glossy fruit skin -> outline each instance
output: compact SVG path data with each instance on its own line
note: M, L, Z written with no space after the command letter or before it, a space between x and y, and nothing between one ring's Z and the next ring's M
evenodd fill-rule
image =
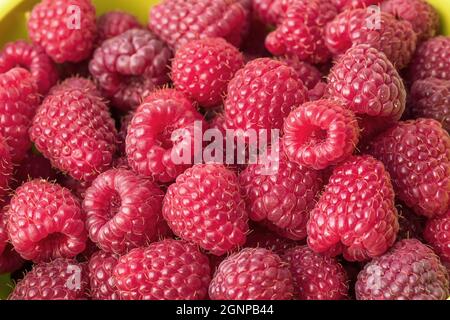
M78 89L89 95L96 97L103 98L100 92L93 81L87 78L83 78L78 76L73 76L75 77L70 77L59 83L59 84L52 87L48 95L54 95L59 93L63 93L66 91L73 89Z
M211 279L209 262L207 256L201 253L196 246L186 242L170 239L150 244L148 247L136 248L120 258L118 263L114 269L113 277L121 300L201 300L206 298L209 283Z
M440 262L438 257L431 249L415 239L401 240L386 254L368 263L358 276L356 287L356 298L359 300L445 300L449 295L449 280L446 269Z
M119 257L113 254L99 251L92 255L89 261L88 266L90 285L90 298L93 300L119 300L119 294L115 285L115 281L113 275L114 269L119 260Z
M447 213L441 216L436 217L427 221L424 231L423 235L428 244L432 246L432 247L436 253L440 257L442 262L450 266L450 211L447 211Z
M129 30L134 29L139 29L143 27L139 22L136 17L132 15L122 11L110 11L97 18L97 37L96 42L99 46L105 41L109 39L120 35Z

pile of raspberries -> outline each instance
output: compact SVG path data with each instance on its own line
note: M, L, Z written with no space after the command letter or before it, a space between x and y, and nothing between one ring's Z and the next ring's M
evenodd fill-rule
M147 27L127 12L113 11L98 18L91 0L43 0L31 11L28 21L29 42L20 40L6 44L0 51L0 274L11 273L16 285L8 299L70 299L133 300L150 299L279 300L356 299L360 300L423 299L445 299L449 298L450 237L450 37L439 35L439 17L426 0L163 0L151 9ZM212 128L221 131L258 132L280 130L280 143L271 142L266 162L276 163L276 170L267 175L264 163L174 162L174 155L206 147L203 143L172 137L179 130L194 134ZM77 26L69 18L73 4L80 8Z

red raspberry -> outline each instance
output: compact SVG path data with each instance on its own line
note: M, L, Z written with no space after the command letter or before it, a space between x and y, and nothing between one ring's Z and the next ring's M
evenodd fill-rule
M44 180L33 180L24 184L17 189L12 199L8 213L8 232L15 249L23 258L36 262L45 261L60 257L67 258L74 257L85 249L87 237L81 205L76 197L67 189Z
M308 94L310 102L311 101L315 101L323 99L325 97L327 89L327 85L328 86L326 82L321 81L316 84L316 85L313 89L309 90Z
M315 86L321 81L322 77L321 73L315 66L303 61L301 61L296 57L284 57L279 60L291 67L296 71L298 76L302 81L308 90L314 89Z
M289 263L289 267L293 277L295 298L302 300L344 300L348 298L348 293L349 289L347 281L348 281L346 272L342 265L333 258L320 255L314 252L306 246L298 246L286 251L282 258Z
M29 135L39 151L50 160L53 166L70 175L77 180L92 181L96 176L110 167L116 148L117 134L114 122L109 113L107 105L98 97L91 95L85 90L67 88L65 91L61 91L47 97L39 108L34 119Z
M2 205L3 197L8 193L9 187L10 182L13 176L13 164L11 161L11 155L9 151L9 148L7 144L5 139L0 135L0 208Z
M97 20L97 44L100 45L105 41L109 39L120 35L129 30L134 29L139 29L143 27L139 22L136 17L128 13L121 11L110 11L100 16Z
M353 153L358 142L359 136L359 129L357 121L353 113L337 101L323 99L318 101L306 103L293 111L286 119L284 126L284 135L282 141L287 155L290 161L315 169L324 169L331 165L336 164L344 160Z
M444 215L428 220L425 227L423 235L428 244L430 244L434 250L439 256L443 263L450 264L450 211L447 211Z
M208 286L210 282L210 268L207 256L201 253L196 246L183 241L169 240L153 243L149 247L143 248L137 248L132 250L121 258L115 268L113 275L121 300L200 300L206 298L207 294Z
M119 298L113 275L114 269L118 263L119 257L113 254L100 251L90 257L88 266L90 283L90 296L92 300L118 300Z
M275 55L291 55L314 64L326 62L331 56L330 52L326 47L323 35L326 24L336 16L337 12L335 7L327 0L299 0L290 4L284 16L275 31L270 34L266 40L266 46L269 51Z
M450 204L450 138L439 122L431 119L420 119L413 121L401 122L383 133L372 142L369 152L378 159L383 162L390 174L398 197L417 214L423 215L429 218L439 215L445 214Z
M90 0L71 0L70 2L65 0L42 0L39 4L34 7L28 21L28 29L29 35L33 42L44 48L46 52L52 59L58 63L69 62L79 62L89 57L92 51L96 34L96 11Z
M367 264L362 272L358 275L358 279L356 285L356 298L359 300L445 300L449 295L449 279L445 268L431 249L424 245L419 241L414 239L399 241L389 252Z
M155 92L146 98L144 102L137 110L128 128L128 133L126 141L126 150L129 163L133 170L142 175L155 178L159 182L166 183L174 181L176 177L192 165L185 163L177 163L173 157L175 154L180 156L184 149L195 149L195 144L192 140L196 137L196 133L197 127L194 122L202 121L202 115L197 112L192 103L182 93L172 89L165 89ZM183 130L189 132L191 139L181 137L177 140L171 140L175 130Z
M363 261L383 254L394 244L399 227L397 211L394 202L394 193L390 178L382 163L369 156L354 156L344 163L336 167L325 190L312 213L307 227L308 235L308 243L311 249L319 253L329 253L334 256L342 252L345 259L351 261Z
M133 248L143 246L156 235L155 225L161 216L162 202L164 194L155 183L148 179L138 176L132 172L124 169L111 169L98 176L87 190L83 203L83 209L86 215L86 224L91 240L99 246L103 251L123 254Z
M293 108L304 103L307 99L307 89L299 78L294 69L287 66L282 62L267 58L262 58L251 61L242 69L237 72L235 76L230 82L228 88L228 94L224 106L227 125L228 129L240 129L244 130L253 129L264 129L268 130L275 129L281 129L285 118Z
M267 229L262 227L256 226L252 231L247 237L247 242L245 243L245 247L252 248L261 248L266 249L272 251L277 254L283 254L287 250L296 246L299 242L281 237Z
M180 46L192 40L198 39L219 37L223 38L233 45L238 47L241 42L243 34L248 26L248 12L239 0L164 0L163 2L153 7L150 12L149 23L149 28L172 48L176 49Z
M395 17L388 13L382 12L379 17L368 9L356 9L355 10L345 11L340 14L326 26L325 35L325 40L328 47L335 55L343 54L353 45L366 44L383 52L398 70L402 69L408 65L416 48L417 37L410 23L406 21L400 21L395 19ZM380 29L377 25L377 19L379 19Z
M89 296L89 281L87 269L85 264L81 264L73 260L68 260L60 258L47 263L41 263L34 266L17 285L12 293L9 297L10 300L87 300Z
M53 62L40 47L33 45L21 40L6 44L0 54L0 73L4 73L16 67L26 68L31 74L38 88L39 93L42 95L46 95L52 86L55 85L59 77L55 64Z
M247 248L226 258L219 266L209 287L209 295L212 300L288 300L292 299L294 290L292 282L292 276L287 265L281 259L278 255L266 249L256 248Z
M0 74L0 133L6 139L13 162L18 164L23 159L31 145L30 139L28 133L35 112L40 103L40 99L37 90L36 84L29 72L21 68L15 68L5 73Z
M149 95L157 86L161 86L168 82L168 65L172 54L169 48L153 34L147 30L133 29L106 41L95 52L93 58L89 65L90 72L102 90L103 94L112 101L113 106L125 111L136 108L141 103L142 99Z
M379 4L379 3L384 0L331 0L331 1L336 7L340 12L350 9L361 8L365 8L370 6Z
M261 21L266 24L272 25L276 25L280 18L281 0L252 0L252 8L255 15Z
M62 82L54 87L50 90L49 95L53 95L67 91L67 90L76 89L80 90L87 94L97 97L102 98L101 93L97 89L96 85L90 80L86 78L76 77L71 77L66 79Z
M422 235L425 223L425 217L417 215L410 209L403 204L397 204L397 209L399 217L399 232L397 236L397 240L409 239L414 238L422 241Z
M221 103L222 97L226 92L228 82L233 78L235 74L244 64L244 59L242 54L234 47L221 38L209 38L192 41L179 47L172 63L172 78L176 89L184 93L194 101L205 107L214 107Z
M175 183L169 187L164 199L163 210L164 217L175 234L185 240L193 242L213 254L219 256L240 246L245 244L248 227L247 221L248 217L243 199L241 198L237 175L221 165L208 164L206 165L197 165L187 170L177 178Z
M18 186L25 182L35 179L44 179L50 181L56 180L58 174L53 168L49 160L45 158L40 154L37 154L30 150L26 155L24 159L20 165L15 169L14 176Z

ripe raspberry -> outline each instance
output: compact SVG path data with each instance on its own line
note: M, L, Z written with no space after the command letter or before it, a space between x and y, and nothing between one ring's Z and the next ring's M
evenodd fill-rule
M60 258L47 263L41 263L34 266L17 285L12 293L9 297L10 300L87 300L89 296L89 281L87 269L85 264L81 264L73 260L68 260Z
M331 0L331 1L335 6L338 10L340 12L351 9L361 8L365 8L370 6L379 4L379 3L384 0Z
M298 76L307 88L308 90L312 90L322 79L322 75L320 71L314 66L306 62L302 61L295 57L284 57L279 60L291 67L296 71Z
M134 29L138 29L143 28L139 22L136 17L132 15L122 11L110 11L100 16L97 20L97 44L100 45L105 41L109 39L120 35L129 30Z
M161 86L168 82L168 65L172 54L169 48L153 34L147 30L133 29L106 41L95 52L93 58L89 65L89 70L101 89L103 94L112 101L113 106L124 111L134 109L141 103L142 99L149 95L156 87Z
M149 247L143 248L137 248L132 250L121 258L115 268L113 275L121 300L200 300L206 298L207 294L208 286L210 282L210 268L208 258L199 251L197 247L184 241L168 240L152 243Z
M266 249L272 251L277 254L281 255L287 250L296 246L299 243L296 241L284 238L262 227L255 226L252 231L247 237L247 242L245 243L245 247L250 248L261 248Z
M177 178L175 183L170 186L164 199L163 210L164 217L175 234L183 239L197 244L202 248L215 255L219 256L240 246L245 244L248 227L248 217L243 199L241 198L237 175L221 165L208 164L206 165L197 165L187 170Z
M347 299L349 289L347 281L348 281L345 269L333 258L320 255L314 252L306 246L298 246L286 251L282 258L289 263L289 267L293 277L295 298L302 300L343 300Z
M86 90L74 89L67 89L47 97L39 108L34 119L29 135L39 151L50 160L53 166L70 175L77 180L92 181L96 176L110 167L116 148L117 134L114 122L109 113L107 105L99 98L90 94Z
M353 113L337 101L323 99L318 101L306 103L293 111L286 119L284 126L284 135L282 140L288 159L295 163L319 170L338 163L344 160L353 153L358 142L359 136L359 129L357 121Z
M399 232L397 236L397 240L409 239L413 238L415 239L422 240L422 235L425 223L425 217L417 215L410 209L403 204L398 204L396 205L399 217Z
M431 249L424 245L420 241L413 239L399 241L389 252L367 264L362 272L358 275L358 279L356 285L356 298L359 300L445 300L449 295L449 280L445 268Z
M278 255L266 249L256 248L247 248L226 258L219 266L214 276L209 288L209 295L212 300L288 300L292 299L294 290L292 282L292 276L287 265L281 259Z
M15 170L14 175L17 185L20 186L24 182L35 179L44 179L50 181L56 180L58 174L53 168L49 160L45 158L40 154L37 154L30 150L26 155L24 159L20 165Z
M397 211L394 202L394 193L390 178L382 163L369 156L354 156L344 163L336 167L324 192L311 214L307 227L308 235L308 243L311 249L319 253L329 253L334 256L343 252L345 260L354 261L363 261L383 254L394 244L399 227Z
M70 191L58 185L42 180L33 180L24 184L17 189L12 199L8 213L8 232L12 243L17 252L25 259L36 262L47 261L58 257L69 258L74 257L85 249L87 236L84 225L84 220L81 205L76 197L72 195Z
M118 262L119 257L113 254L99 251L97 253L93 254L89 261L88 267L90 284L90 296L92 300L119 300L119 295L115 283L113 272Z
M330 52L327 48L323 37L325 25L333 19L337 13L336 8L327 0L299 0L290 4L284 16L274 32L269 35L266 40L266 46L269 51L275 55L291 55L314 64L326 62L331 56Z
M39 93L42 95L46 95L52 86L55 85L59 77L58 72L54 63L39 46L33 45L21 40L6 44L0 54L0 73L4 73L16 67L21 67L27 69L31 74L38 88Z
M185 150L195 149L195 143L192 142L196 136L197 127L194 122L202 121L202 115L198 113L191 102L182 93L172 89L164 89L155 92L146 98L144 102L137 110L128 128L128 133L126 141L126 150L129 163L133 170L139 174L153 178L159 182L166 183L174 181L177 176L190 166L190 164L184 163L177 163L172 155L178 155L183 159L181 153ZM171 137L175 130L183 130L189 132L191 140L180 136L178 140L172 140Z
M423 235L428 244L430 244L434 250L439 256L443 263L450 264L450 211L447 211L444 215L428 220L425 227Z
M21 68L15 68L5 73L0 74L0 133L6 139L12 159L13 163L19 163L24 157L31 145L30 139L28 133L35 112L40 102L36 84L29 72Z
M275 129L281 129L285 118L293 108L303 104L307 99L307 89L299 78L294 69L287 66L282 62L267 58L262 58L251 61L242 69L237 72L235 76L230 82L228 88L228 94L224 106L226 122L229 129L240 129L244 130L253 129L264 129L268 130Z
M69 2L65 0L42 0L39 4L34 7L28 21L28 29L29 35L33 42L41 46L52 59L58 63L69 62L79 62L89 57L92 51L96 34L96 11L90 0L72 0Z
M9 188L9 184L13 176L13 165L11 161L11 156L8 145L6 144L6 140L0 135L0 208L2 205L3 198L8 192Z
M241 53L234 47L221 38L209 38L192 41L178 48L172 64L172 78L176 89L184 93L192 100L198 102L201 106L208 107L214 107L221 103L222 97L226 92L229 81L233 78L235 74L244 64L244 59Z
M154 182L139 176L128 170L122 169L111 169L98 176L87 190L83 203L83 209L86 215L86 224L91 240L99 246L103 251L123 254L133 248L145 245L156 233L155 227L158 220L161 216L162 202L164 194Z
M167 43L171 48L176 49L180 46L192 40L199 39L219 37L223 38L233 45L238 47L241 42L243 34L248 26L248 12L238 0L164 0L163 2L153 7L150 12L149 27L157 36Z
M252 8L255 16L261 21L266 24L272 25L276 25L280 18L281 0L252 0Z
M413 121L401 122L383 133L372 142L369 153L384 163L391 176L398 198L401 200L417 214L431 218L435 216L444 214L448 209L450 202L450 138L439 122L431 119L420 119Z
M102 98L101 93L97 89L96 85L90 80L86 78L78 77L71 77L66 79L62 82L54 87L50 90L49 95L53 95L57 94L73 89L77 89L82 91L87 94L97 97Z

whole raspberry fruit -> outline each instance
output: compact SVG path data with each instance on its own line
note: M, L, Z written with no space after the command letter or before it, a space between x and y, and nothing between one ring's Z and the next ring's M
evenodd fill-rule
M331 1L336 7L340 12L351 9L361 8L365 8L370 6L379 4L379 3L384 0L331 0Z
M224 106L226 122L229 129L240 129L244 130L253 129L257 130L261 129L265 129L269 131L272 129L281 129L285 118L293 108L303 104L307 99L308 94L307 89L299 78L294 69L290 68L282 62L267 58L260 58L250 62L242 69L237 72L235 76L230 82L228 86L228 94Z
M105 103L98 97L91 95L87 91L78 89L67 89L48 96L37 110L29 135L39 151L46 157L51 160L52 165L56 168L78 180L91 181L102 172L110 167L116 149L117 133L114 122Z
M235 74L244 64L244 59L242 54L234 47L221 38L208 38L192 41L179 47L172 62L172 79L176 89L184 93L192 100L197 102L204 107L214 107L221 103L222 97L226 92L229 81L233 78Z
M50 90L49 95L53 95L73 89L78 89L92 96L102 98L101 93L97 89L96 85L90 80L86 78L78 77L71 77L66 79L62 82L54 87Z
M177 178L175 183L169 187L164 199L163 210L164 217L175 234L185 240L195 243L212 254L220 256L236 248L245 244L248 227L248 218L244 201L241 197L237 175L221 165L211 164L197 165L187 170Z
M31 142L28 133L33 117L40 102L40 98L37 91L36 83L31 75L27 70L20 68L14 68L7 72L0 75L0 133L5 138L8 145L13 163L19 163L24 157L31 146Z
M118 300L119 296L113 275L114 269L118 263L119 257L113 254L99 251L91 256L88 264L88 268L90 284L90 296L92 300Z
M210 282L210 268L207 256L201 253L196 246L183 241L171 240L163 240L146 247L133 249L128 253L120 258L118 263L115 268L113 276L121 300L201 300L206 298L207 294L208 286Z
M352 154L359 140L359 130L358 123L354 114L338 101L322 99L317 101L306 103L291 112L291 114L286 118L284 126L284 135L282 141L288 159L292 162L318 170L327 168L328 166L336 164L344 160Z
M438 254L444 264L445 263L450 264L450 211L447 211L444 215L428 220L425 227L423 235L428 244L430 244L436 253Z
M96 35L96 10L90 0L43 0L33 8L28 23L28 33L33 42L44 48L47 54L57 63L70 62L79 62L89 57L94 46L94 42Z
M382 134L373 141L368 152L384 163L391 176L398 198L401 200L417 214L425 216L429 218L446 213L450 203L450 139L449 135L436 120L428 119L420 119L413 121L408 121L399 123Z
M449 295L449 279L446 271L433 251L419 241L414 239L399 241L389 252L367 264L362 272L358 275L358 279L356 285L356 298L359 300L445 300Z
M291 67L296 71L298 76L307 88L308 90L312 90L322 79L322 74L315 66L308 63L300 60L296 57L283 57L279 59L286 64Z
M87 190L83 202L83 209L86 215L86 224L91 240L99 246L103 251L123 254L133 248L142 246L155 236L157 219L162 219L161 212L164 194L155 183L128 170L122 169L111 169L98 176Z
M143 28L139 22L136 17L128 13L121 11L110 11L100 16L97 20L97 44L100 45L105 41L109 39L120 35L129 30L134 29L138 29Z
M14 290L9 297L10 300L87 300L89 296L89 280L86 265L78 263L74 260L68 260L60 258L47 263L41 263L34 266L16 286Z
M11 157L8 146L5 139L0 135L0 208L2 205L3 197L8 193L9 187L10 182L13 176L13 164L11 160Z
M320 253L327 253L334 256L343 252L345 260L354 261L363 261L383 254L394 244L399 227L398 222L398 216L394 201L394 193L390 178L382 163L369 156L355 156L335 168L331 177L315 208L311 213L307 227L308 237L308 244L313 251Z
M47 261L56 258L70 258L74 257L85 249L87 237L81 205L76 197L67 189L44 180L33 180L24 184L17 189L11 201L8 213L8 232L12 243L17 252L25 259L36 262Z
M149 28L160 38L168 44L171 48L176 49L180 46L192 40L199 39L219 37L223 38L236 47L240 45L242 38L248 25L248 11L245 9L240 0L164 0L160 4L153 6L150 12L149 23Z
M252 230L247 237L247 242L245 243L245 247L250 248L261 248L269 250L281 255L287 250L296 246L298 242L293 240L282 237L265 228L259 226L255 226Z
M297 246L286 251L282 257L288 264L293 277L294 289L294 298L302 300L344 300L348 298L348 293L349 289L347 281L348 281L346 272L342 265L333 258L317 254L306 246Z
M292 282L292 276L287 265L282 260L278 255L266 249L258 248L247 248L226 258L219 266L214 276L209 288L209 295L212 300L288 300L292 299L294 290Z

